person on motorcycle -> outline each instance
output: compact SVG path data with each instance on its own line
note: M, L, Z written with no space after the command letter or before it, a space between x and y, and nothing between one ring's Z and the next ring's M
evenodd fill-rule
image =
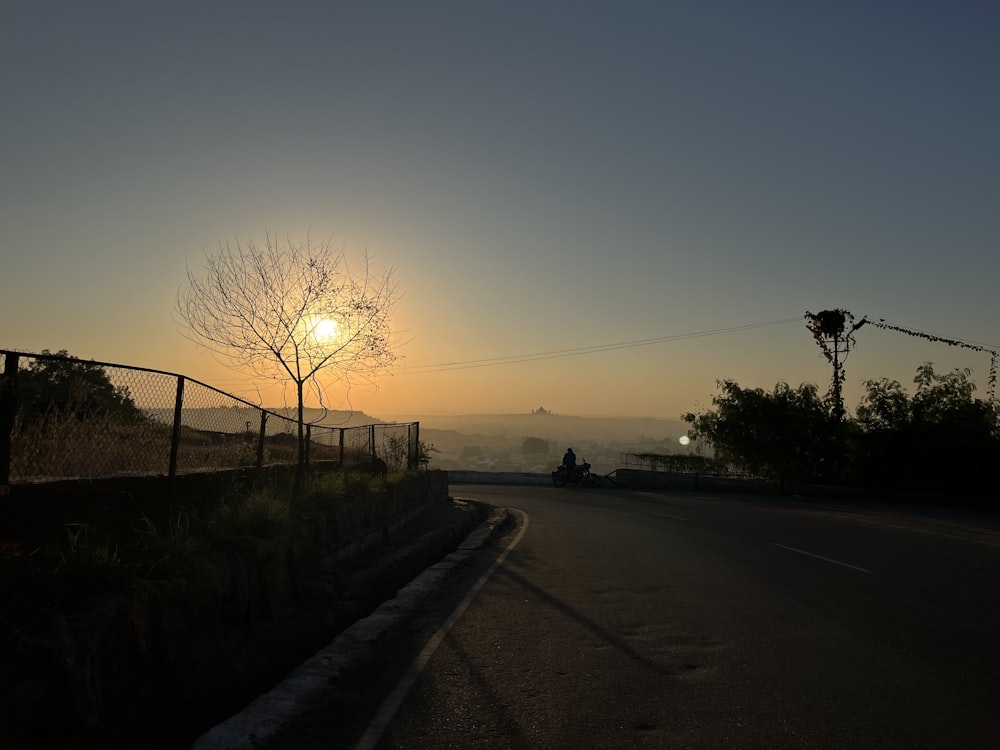
M576 456L572 448L568 448L562 459L562 465L568 469L572 470L576 468Z

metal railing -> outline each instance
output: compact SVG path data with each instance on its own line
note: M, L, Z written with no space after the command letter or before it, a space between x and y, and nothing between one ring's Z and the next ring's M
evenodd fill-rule
M645 453L629 453L619 454L619 468L649 471L688 473L704 471L705 459L699 456L677 455Z
M619 454L619 468L623 469L656 472L683 474L709 474L734 478L746 478L745 474L736 470L733 466L705 456L686 454L673 455L669 454L639 453L626 452Z
M60 354L37 354L0 350L4 362L0 379L0 486L57 480L121 476L169 476L200 471L297 463L298 457L298 421L288 415L268 410L183 375L133 366L82 360ZM419 465L419 422L340 427L313 423L305 425L306 461L333 460L347 466L381 459L389 472Z

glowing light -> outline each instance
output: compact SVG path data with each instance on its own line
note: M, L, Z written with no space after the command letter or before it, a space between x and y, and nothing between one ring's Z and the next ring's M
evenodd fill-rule
M679 437L679 443L682 445L688 445L690 442L690 438L686 435Z
M337 332L337 324L333 321L329 319L324 319L318 323L316 331L317 337L331 338L336 336Z
M338 331L337 323L329 318L322 318L314 323L312 327L312 336L318 341L328 341L336 338Z

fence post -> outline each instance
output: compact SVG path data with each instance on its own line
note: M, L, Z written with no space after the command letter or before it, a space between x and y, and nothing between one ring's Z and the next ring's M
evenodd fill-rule
M409 442L408 449L412 449L412 453L408 456L408 460L411 469L419 469L421 457L419 431L419 422L415 422L411 425L414 438Z
M267 417L267 412L262 409L260 416L260 426L258 440L256 465L258 469L261 469L263 465L265 438L265 433Z
M18 354L8 352L5 357L2 379L0 383L0 496L7 494L10 475L11 449L11 434L18 406L17 399L17 375L19 358Z
M184 376L178 376L175 403L174 415L168 473L168 477L172 478L176 476L179 446L180 439L184 384Z
M311 434L311 430L312 424L306 424L305 447L304 463L307 468L310 463L310 449L312 437Z
M375 425L373 424L369 426L369 452L371 456L376 456L376 448Z
M339 428L339 451L338 460L339 468L343 469L344 461L344 444L345 428Z

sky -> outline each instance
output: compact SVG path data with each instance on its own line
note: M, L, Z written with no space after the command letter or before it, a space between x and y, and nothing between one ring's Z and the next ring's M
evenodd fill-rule
M994 2L689 2L487 1L75 2L4 0L0 19L0 349L68 351L76 357L176 372L270 407L281 391L224 366L182 334L173 310L187 273L224 244L265 238L325 239L393 274L402 294L393 319L400 359L374 381L328 391L326 404L387 418L470 413L523 413L540 407L562 414L675 418L710 407L718 379L771 389L777 382L828 384L832 372L805 325L804 314L834 308L1000 351L1000 91L1000 6ZM916 367L930 360L938 371L969 367L984 397L990 355L868 326L860 330L846 364L845 403L854 409L867 379L893 377L911 389Z

